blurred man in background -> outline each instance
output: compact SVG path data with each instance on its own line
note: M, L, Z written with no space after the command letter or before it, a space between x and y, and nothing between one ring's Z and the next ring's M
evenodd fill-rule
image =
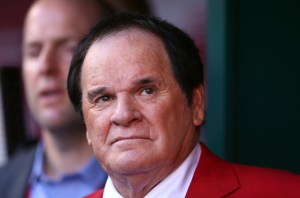
M23 36L23 64L22 68L26 98L30 109L34 117L41 128L41 141L33 148L19 153L4 167L0 171L0 197L10 198L33 197L39 198L48 197L73 197L81 197L102 187L105 183L107 177L93 155L92 149L88 146L85 136L85 127L79 120L68 98L66 88L66 80L73 52L82 36L98 21L112 14L115 10L107 2L92 0L38 0L33 3L28 12L25 20ZM130 9L129 5L123 10Z

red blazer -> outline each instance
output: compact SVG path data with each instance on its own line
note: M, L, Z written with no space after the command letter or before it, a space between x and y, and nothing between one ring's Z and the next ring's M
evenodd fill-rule
M202 151L200 160L193 177L186 196L188 198L199 198L197 197L212 198L226 197L233 198L300 198L300 176L286 171L272 169L245 165L233 164L223 160L212 153L208 149L204 144L201 144ZM85 197L87 198L102 198L103 194L103 189L100 190Z

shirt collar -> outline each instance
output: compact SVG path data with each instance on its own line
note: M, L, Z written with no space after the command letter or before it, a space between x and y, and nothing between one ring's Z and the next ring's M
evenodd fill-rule
M42 141L41 140L37 146L37 148L35 154L32 171L30 176L29 179L29 183L31 184L42 181L43 182L59 182L67 178L74 177L80 177L96 189L104 185L107 176L98 162L94 156L82 167L78 170L72 173L67 174L63 175L58 179L54 179L50 178L44 174L43 168L44 154L44 145Z
M78 173L91 185L96 185L95 188L103 187L106 181L107 177L106 173L103 170L96 158L93 156L87 163L87 164L82 167L79 171Z
M43 157L44 147L42 142L39 142L36 149L34 157L33 165L31 173L29 179L29 183L32 183L36 181L41 177L43 173L42 172Z
M145 198L166 197L185 197L192 179L201 155L201 147L198 143L183 163L179 167L163 180L145 196ZM111 197L118 198L122 198L122 197L115 188L112 182L110 176L107 180L104 190L103 198L107 198Z

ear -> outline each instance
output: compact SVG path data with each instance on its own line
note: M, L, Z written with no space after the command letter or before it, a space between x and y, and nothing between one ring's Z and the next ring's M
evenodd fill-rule
M203 122L205 114L205 99L203 85L200 85L194 89L193 92L193 100L192 104L193 118L193 122L195 126L200 126Z
M86 136L88 144L89 145L91 145L91 140L89 136L89 132L87 130L86 132Z

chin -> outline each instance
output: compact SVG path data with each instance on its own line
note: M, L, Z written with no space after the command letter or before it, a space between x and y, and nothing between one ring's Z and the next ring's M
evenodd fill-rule
M44 120L40 120L40 124L42 128L43 127L47 128L52 131L55 130L59 130L63 128L64 128L65 124L66 125L64 120L62 119L42 119Z
M123 152L119 155L107 160L110 168L114 173L129 175L132 174L136 174L146 172L146 171L151 169L147 160L148 159L143 157L145 157L145 155L141 156L135 152L125 151L127 152Z

